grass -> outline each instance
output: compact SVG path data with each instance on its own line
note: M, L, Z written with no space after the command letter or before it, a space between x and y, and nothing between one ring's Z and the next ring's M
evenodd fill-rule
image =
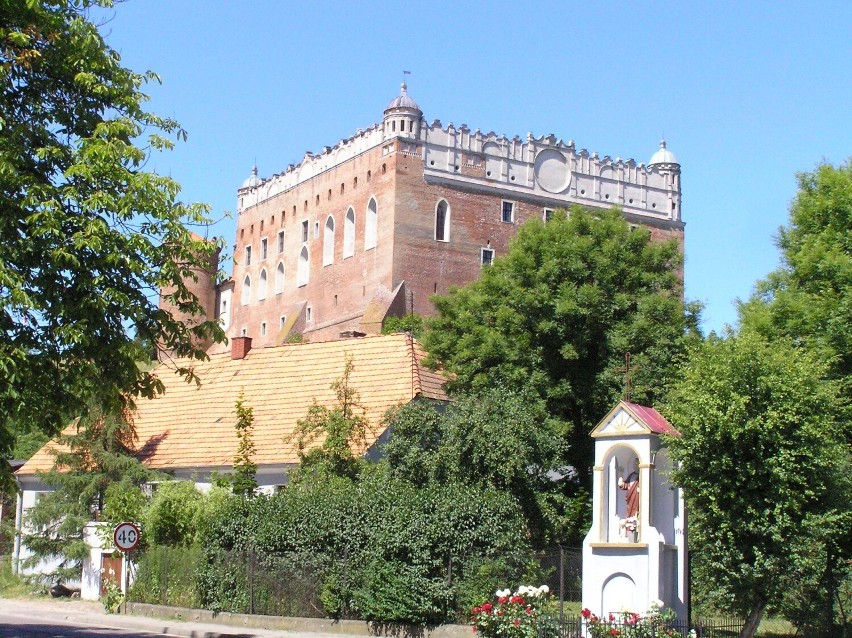
M10 558L3 555L0 559L0 596L7 598L18 598L31 596L33 592L33 586L28 581L12 572L12 566Z

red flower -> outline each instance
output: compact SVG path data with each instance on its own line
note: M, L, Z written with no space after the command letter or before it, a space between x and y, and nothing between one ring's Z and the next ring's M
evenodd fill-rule
M533 611L529 605L525 610L527 614L532 614L533 612Z
M479 607L474 607L472 610L472 614L478 614L483 610Z
M620 635L620 631L614 628L612 628L609 633L613 636L617 636Z
M581 616L586 619L590 618L592 614L590 610L588 608L584 608L581 612Z
M611 622L615 620L615 617L613 613L609 613L609 621Z
M511 602L515 604L523 605L524 603L524 599L520 596L515 596L511 598Z
M508 597L499 597L498 599L498 603L502 605L507 603L509 599Z
M490 603L484 603L481 607L482 611L489 612L493 609L493 605Z
M515 619L513 622L514 626L516 626L516 627L520 625L520 621L519 619Z

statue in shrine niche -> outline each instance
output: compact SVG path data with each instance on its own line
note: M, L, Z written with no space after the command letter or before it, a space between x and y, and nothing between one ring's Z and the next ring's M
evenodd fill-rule
M634 468L632 472L624 478L620 477L618 480L618 488L626 491L625 499L626 503L626 518L637 518L639 509L639 461L637 457L634 461Z

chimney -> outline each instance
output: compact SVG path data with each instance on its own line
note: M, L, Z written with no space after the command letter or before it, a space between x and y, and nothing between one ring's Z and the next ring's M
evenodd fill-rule
M235 337L231 339L231 351L232 359L243 359L251 349L252 339L249 337L242 336L240 337Z

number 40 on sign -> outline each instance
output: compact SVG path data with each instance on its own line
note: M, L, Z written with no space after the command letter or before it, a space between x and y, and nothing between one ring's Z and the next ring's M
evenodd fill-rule
M113 537L115 547L120 551L127 552L133 549L139 543L140 537L139 529L134 523L124 522L117 525L114 530Z

